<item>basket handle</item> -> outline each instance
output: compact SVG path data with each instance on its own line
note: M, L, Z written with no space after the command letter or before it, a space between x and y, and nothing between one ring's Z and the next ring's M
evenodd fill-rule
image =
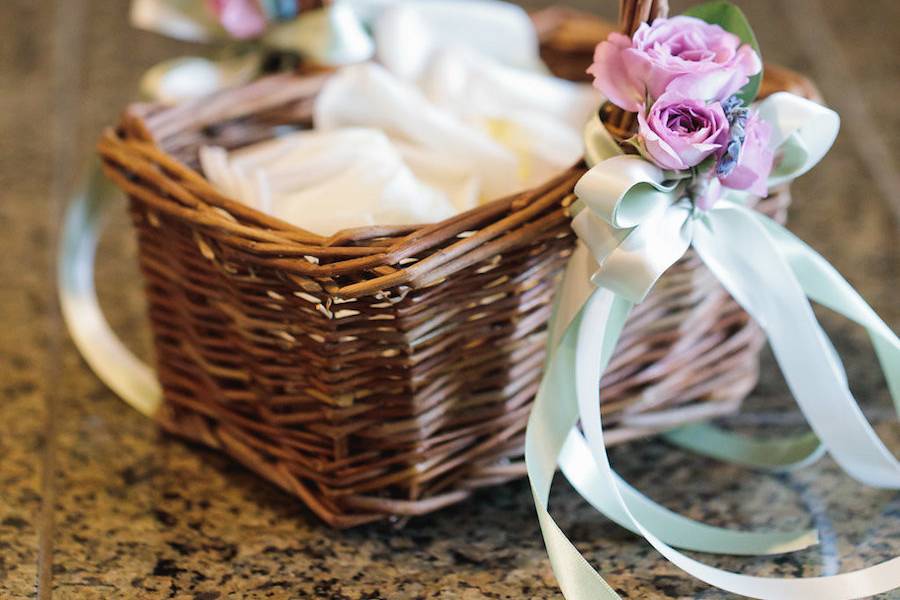
M663 18L667 17L669 8L668 4L668 0L620 0L619 15L619 28L620 32L630 37L634 34L640 25L645 22L651 22L657 18Z
M620 0L619 7L619 20L618 27L620 32L631 38L637 30L643 23L651 22L657 18L666 18L669 10L668 0ZM621 141L633 135L637 122L636 113L631 113L616 106L610 106L606 120L606 124Z
M117 193L101 172L97 161L91 167L86 187L73 197L65 215L58 259L57 281L60 304L65 323L77 348L96 375L115 393L130 405L145 415L153 417L162 401L162 391L152 368L134 355L111 329L99 304L94 283L94 262L98 240L103 226L103 216Z

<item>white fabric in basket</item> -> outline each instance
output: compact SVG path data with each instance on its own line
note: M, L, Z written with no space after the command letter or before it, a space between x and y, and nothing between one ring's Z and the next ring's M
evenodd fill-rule
M589 86L567 82L536 71L506 64L468 47L462 27L434 33L434 15L407 3L388 8L376 21L375 35L381 64L367 63L342 68L328 82L316 100L313 131L293 133L230 153L220 148L203 148L200 157L204 173L221 191L263 211L325 236L344 228L380 224L413 224L437 221L490 200L538 185L578 161L582 153L581 128L599 99ZM534 56L535 31L512 27L494 45L508 48L510 55Z

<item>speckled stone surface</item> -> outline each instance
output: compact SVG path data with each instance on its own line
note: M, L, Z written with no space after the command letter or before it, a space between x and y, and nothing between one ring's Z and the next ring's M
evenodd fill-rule
M127 29L125 0L4 0L0 5L0 307L0 598L168 598L465 599L540 599L560 597L542 545L526 482L484 491L470 502L412 522L400 531L383 524L339 533L324 527L294 499L217 454L165 435L114 397L87 369L64 333L52 291L54 239L64 197L73 189L98 133L133 96L139 74L156 61L194 48ZM900 327L900 251L897 214L864 160L861 118L871 119L890 152L900 156L900 112L897 108L900 4L891 0L747 0L740 2L754 22L767 58L810 73L849 119L835 148L818 169L797 183L792 228L829 258L895 328ZM807 576L848 571L900 554L900 494L859 487L828 460L792 476L762 476L683 453L656 441L641 441L612 451L614 466L637 487L673 509L714 524L757 529L815 526L823 539L820 547L773 559L702 557L713 565L761 575ZM550 501L563 529L625 598L729 598L678 571L644 543L587 508L561 480ZM113 325L146 356L148 342L131 237L123 211L116 213L101 248L97 272L101 295ZM853 388L891 449L900 455L900 431L864 333L822 312L823 321L845 358ZM772 362L767 358L763 383L742 414L727 420L736 427L773 433L796 430L801 421ZM856 84L865 104L846 111L844 89ZM617 3L582 0L569 4L594 7L611 17ZM846 68L837 71L821 50L838 48Z

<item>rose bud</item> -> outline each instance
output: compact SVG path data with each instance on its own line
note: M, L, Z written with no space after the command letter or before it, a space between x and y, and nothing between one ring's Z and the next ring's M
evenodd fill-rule
M646 115L641 110L638 114L639 123L638 144L646 156L661 168L671 170L684 170L699 164L705 159L722 149L729 139L729 127L724 111L719 103L708 104L704 101L686 98L681 95L666 93L657 100Z

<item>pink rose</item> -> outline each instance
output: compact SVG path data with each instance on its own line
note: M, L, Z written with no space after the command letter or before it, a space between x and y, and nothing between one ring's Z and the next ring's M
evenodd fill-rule
M774 157L774 151L770 146L771 126L759 117L756 112L751 112L744 123L737 126L743 126L743 141L734 164L728 164L728 161L734 161L734 157L726 154L721 157L717 169L720 173L719 178L724 186L737 190L746 190L757 197L765 197L768 193L767 182L773 167Z
M643 109L638 111L639 128L638 141L647 156L659 167L670 170L683 170L695 166L724 147L729 137L729 125L722 106L718 103L708 104L703 100L690 99L676 93L665 93L657 100L645 116Z
M632 48L632 39L620 33L611 33L605 41L598 44L595 50L593 63L586 72L594 76L593 85L611 102L624 110L632 112L637 112L645 101L645 91L646 85L632 73L627 68L624 57L624 53Z
M256 0L207 0L207 4L225 30L231 35L239 39L246 39L256 37L263 33L267 25L265 16L261 11L259 5Z
M668 91L677 91L686 96L713 101L721 101L739 91L762 67L759 57L749 45L743 44L737 36L721 28L693 17L678 16L668 19L657 19L651 24L642 24L631 39L619 33L613 33L595 49L594 62L587 72L595 77L594 85L614 104L628 111L637 112L648 94L653 100Z

